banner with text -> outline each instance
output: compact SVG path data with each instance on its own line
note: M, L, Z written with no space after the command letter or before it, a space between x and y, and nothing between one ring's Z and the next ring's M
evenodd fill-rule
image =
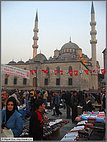
M20 76L24 78L25 78L29 79L30 73L30 71L19 68L18 68L8 65L1 64L1 73L4 74L10 74L8 75L12 74L10 75Z

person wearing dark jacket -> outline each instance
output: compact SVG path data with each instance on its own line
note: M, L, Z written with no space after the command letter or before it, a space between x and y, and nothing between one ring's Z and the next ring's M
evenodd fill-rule
M33 112L30 119L29 130L29 136L34 138L32 139L34 140L42 140L43 138L43 123L42 112L44 111L45 107L45 105L43 99L39 99L37 100L36 101L36 108L35 112Z
M72 97L71 95L71 99L72 113L72 122L74 122L76 117L77 117L78 113L77 112L77 107L79 103L78 98L77 92L75 91L74 90Z
M65 97L65 101L67 108L66 106L67 114L67 119L71 118L70 117L70 113L71 103L70 99L71 101L71 93L68 91L67 90Z
M83 111L90 111L90 112L94 109L92 105L91 98L91 96L88 96L86 99L86 101L84 101L83 106Z
M59 92L56 92L55 95L55 101L54 99L55 107L55 111L57 115L57 116L62 115L62 114L59 109L60 105L60 99Z

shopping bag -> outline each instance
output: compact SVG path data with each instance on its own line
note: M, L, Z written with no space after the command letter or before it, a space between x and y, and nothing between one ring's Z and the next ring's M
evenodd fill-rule
M6 131L4 128L2 134L1 132L1 137L14 137L13 133L11 129L7 129Z

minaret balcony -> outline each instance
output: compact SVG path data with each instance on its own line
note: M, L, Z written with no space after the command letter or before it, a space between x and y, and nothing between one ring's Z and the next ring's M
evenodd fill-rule
M95 29L94 31L90 31L90 35L96 35L97 33L97 31Z
M38 37L34 36L33 39L34 40L38 40Z
M91 40L90 41L91 44L96 44L97 42L97 40L95 39L93 39Z
M40 30L36 28L33 29L34 32L38 32Z
M32 48L38 48L38 45L34 45L36 44L32 45Z
M90 22L91 27L92 25L96 25L96 23L97 22L94 21Z

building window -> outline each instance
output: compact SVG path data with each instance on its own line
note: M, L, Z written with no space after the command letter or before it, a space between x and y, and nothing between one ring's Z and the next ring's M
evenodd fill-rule
M72 78L68 78L68 85L72 85Z
M26 85L27 83L27 79L25 78L23 78L23 84Z
M56 85L60 85L60 78L56 78Z
M46 85L48 85L48 78L45 78L44 83Z
M5 84L8 84L8 78L6 76L5 80Z
M17 84L17 78L15 76L14 80L14 84Z

